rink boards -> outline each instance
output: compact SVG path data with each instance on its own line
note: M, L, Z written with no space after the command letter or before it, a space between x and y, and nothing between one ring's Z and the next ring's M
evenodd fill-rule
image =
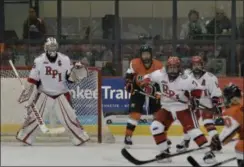
M14 134L19 130L20 126L20 124L3 124L1 127L1 134ZM126 125L108 125L110 131L115 135L124 135ZM149 125L138 125L135 131L135 135L143 135L148 136L146 135L151 135L149 127ZM182 129L181 125L173 124L175 125L172 125L168 132L168 135L173 136L178 136L182 135ZM96 133L97 131L97 126L93 125L85 125L84 127L88 132L92 133ZM218 131L221 131L223 127L221 126L219 126L217 127ZM206 135L206 132L203 126L201 126L201 128L204 132Z
M24 117L26 110L22 104L18 104L17 100L21 92L21 88L17 79L11 78L1 78L1 134L15 134L21 125L24 121ZM124 85L121 78L117 79L109 80L107 84L112 83L115 85L107 86L109 85L103 87L103 105L107 104L111 104L115 103L116 105L102 108L105 110L109 110L115 112L116 108L120 113L121 107L128 111L128 97L125 91L119 85ZM90 97L90 94L86 94L82 95L80 94L76 94L77 108L74 106L79 116L86 120L81 122L85 124L85 129L89 132L97 132L97 127L93 124L96 124L97 116L93 115L96 110L96 97ZM108 125L111 132L115 135L123 135L125 131L126 124L112 124ZM178 136L182 134L182 126L176 123L169 129L168 135L174 136ZM150 135L149 125L139 125L135 131L135 135ZM230 81L238 83L242 83L240 78L235 78L236 82L233 78L225 78L225 80L220 80L222 85ZM84 102L89 103L89 106L83 107L85 105L79 103ZM96 87L90 83L91 89ZM218 127L218 131L222 129L222 127ZM88 116L93 118L84 117L84 115ZM118 83L114 84L116 80ZM78 89L76 86L74 90ZM80 90L83 87L79 87ZM87 97L84 95L89 95ZM202 127L203 131L205 129ZM80 112L81 110L82 107L82 112Z

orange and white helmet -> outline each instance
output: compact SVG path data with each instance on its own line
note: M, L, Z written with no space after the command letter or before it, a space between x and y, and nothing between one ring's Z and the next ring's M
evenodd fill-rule
M166 70L167 74L171 77L176 77L180 74L181 70L181 62L179 58L175 56L172 56L168 58L166 66Z

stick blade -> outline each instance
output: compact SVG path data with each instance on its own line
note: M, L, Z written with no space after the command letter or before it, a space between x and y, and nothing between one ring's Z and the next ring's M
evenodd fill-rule
M194 167L201 167L197 161L191 156L188 156L187 159L190 164Z
M121 151L121 153L124 157L126 159L130 162L136 165L141 165L146 164L152 162L156 161L155 160L155 159L144 161L142 161L135 159L124 147Z

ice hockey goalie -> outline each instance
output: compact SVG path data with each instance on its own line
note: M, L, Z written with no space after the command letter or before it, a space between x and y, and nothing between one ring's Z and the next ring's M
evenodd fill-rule
M77 146L82 144L89 140L89 136L87 134L81 126L73 109L71 106L71 97L68 89L65 82L79 82L84 76L84 66L78 62L73 65L72 66L69 57L59 52L57 52L58 48L58 44L55 38L49 37L46 41L44 45L44 50L46 52L42 54L34 60L34 64L30 72L25 88L20 96L19 101L21 103L27 100L27 108L34 103L40 115L44 118L47 113L51 112L55 112L57 117L61 123L69 133L71 138L72 143ZM16 138L20 141L28 145L32 145L35 140L37 133L39 130L38 124L35 118L34 113L28 111L28 116L24 123L23 127L17 132Z

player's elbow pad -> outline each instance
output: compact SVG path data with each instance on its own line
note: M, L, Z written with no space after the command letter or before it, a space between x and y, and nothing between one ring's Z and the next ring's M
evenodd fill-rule
M28 78L27 81L28 83L33 84L38 86L39 82L37 80L30 78Z

